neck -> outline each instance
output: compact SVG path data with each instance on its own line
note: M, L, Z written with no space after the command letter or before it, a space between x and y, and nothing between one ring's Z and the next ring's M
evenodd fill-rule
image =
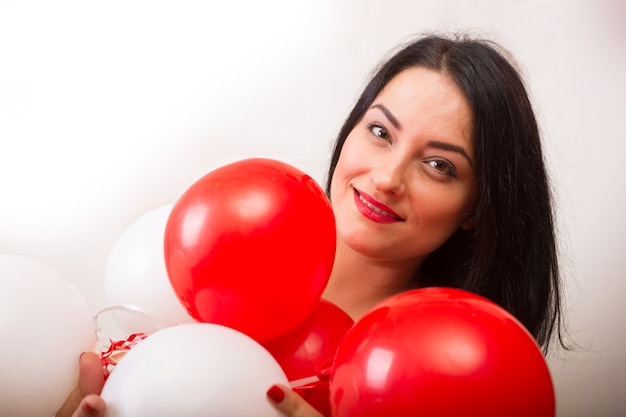
M368 310L376 304L393 295L415 288L416 284L414 278L415 272L419 267L420 262L413 260L405 262L388 262L371 259L356 252L338 243L337 253L329 282L324 292L323 297L341 308L356 321Z

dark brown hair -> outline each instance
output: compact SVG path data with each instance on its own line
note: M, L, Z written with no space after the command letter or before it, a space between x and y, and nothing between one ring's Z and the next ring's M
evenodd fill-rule
M466 96L473 115L473 140L478 199L475 214L476 228L470 231L460 230L426 259L421 269L419 286L446 286L464 289L483 295L501 305L520 320L546 352L555 330L562 344L561 331L562 314L559 274L551 192L543 158L541 140L535 116L522 79L504 50L492 42L456 35L427 35L402 47L378 68L359 98L340 131L336 141L328 174L327 191L330 196L330 185L337 162L346 138L387 83L401 71L417 66L444 73L451 78Z

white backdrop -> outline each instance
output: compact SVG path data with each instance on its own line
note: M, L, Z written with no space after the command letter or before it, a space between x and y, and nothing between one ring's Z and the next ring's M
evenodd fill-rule
M626 60L623 1L595 0L284 0L212 2L208 1L0 1L0 252L29 256L47 262L73 281L85 295L94 313L105 307L103 284L105 263L113 244L125 228L144 212L176 200L188 185L215 167L250 156L267 156L294 164L322 183L333 139L375 63L393 46L419 32L434 29L468 29L498 41L514 53L529 84L545 135L547 156L557 195L569 328L579 348L550 359L556 386L559 417L626 416L626 331L622 322L626 314L626 288L623 237L626 233L623 161L626 148L623 64Z

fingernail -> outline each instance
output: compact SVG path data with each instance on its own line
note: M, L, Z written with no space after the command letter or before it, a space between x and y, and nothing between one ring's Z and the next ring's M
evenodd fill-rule
M97 410L90 404L86 401L84 401L82 407L84 412L88 415L97 415Z
M279 403L283 401L285 397L285 393L283 391L279 386L275 385L273 385L267 392L267 396L273 401L276 403Z

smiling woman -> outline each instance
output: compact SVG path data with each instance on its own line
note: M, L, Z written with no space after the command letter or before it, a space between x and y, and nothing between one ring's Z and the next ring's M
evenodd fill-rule
M471 132L471 112L463 95L451 80L435 71L419 67L404 70L391 80L347 137L335 168L331 185L331 198L344 251L349 254L351 250L381 259L402 262L406 268L408 280L428 255L442 244L460 227L470 229L473 224L473 208L475 200L475 177L470 157L472 153ZM355 216L355 202L357 211L363 216ZM385 225L378 228L373 222Z
M551 196L536 119L523 82L507 52L495 43L461 34L449 36L426 36L400 47L388 60L382 63L353 108L338 136L330 166L327 186L337 218L338 230L338 253L326 296L357 316L375 301L408 288L432 286L447 286L465 289L486 296L506 308L524 324L547 353L553 335L561 342L561 295ZM379 219L383 215L370 207L398 215L392 223L371 222L372 217Z
M337 223L337 252L330 281L323 295L343 308L356 320L391 297L410 289L437 286L464 289L484 296L499 304L519 319L546 353L554 336L561 345L561 298L550 188L543 160L541 141L534 113L522 80L504 51L492 42L463 36L433 36L424 37L403 46L382 65L366 87L340 131L332 156L327 185ZM280 398L272 390L268 393L282 412L291 417L318 416L288 390L282 389ZM332 402L334 417L355 417L338 411Z
M337 249L329 282L322 297L339 306L356 320L384 299L411 289L433 286L453 287L470 291L488 298L502 306L522 323L546 353L554 336L562 344L560 286L550 190L543 159L541 141L532 107L520 76L498 46L490 42L462 36L428 35L403 46L380 67L358 100L339 133L331 160L327 186L337 224ZM317 412L294 392L281 385L268 389L268 397L283 414L292 417L320 416ZM85 398L75 417L91 405L92 415L100 415L104 407L98 396ZM81 391L72 401L89 392Z

